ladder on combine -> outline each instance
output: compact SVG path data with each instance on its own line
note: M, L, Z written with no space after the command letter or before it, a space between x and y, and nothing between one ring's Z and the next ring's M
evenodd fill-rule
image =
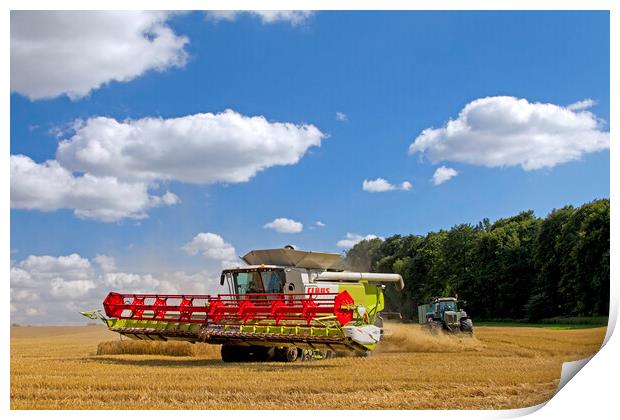
M180 340L218 344L290 346L311 349L344 350L363 351L364 347L347 337L341 328L353 321L356 307L353 299L346 290L338 293L287 294L275 293L204 295L129 294L110 292L102 304L107 318L100 315L111 330L134 339L149 340ZM84 313L90 315L97 316L92 313Z

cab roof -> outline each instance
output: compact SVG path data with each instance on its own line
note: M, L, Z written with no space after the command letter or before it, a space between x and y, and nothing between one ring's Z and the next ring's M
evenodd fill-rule
M252 250L242 257L243 261L250 265L267 265L313 269L323 269L340 270L344 269L344 262L341 255L336 253L322 253L318 252L302 251L286 248L278 248L276 249Z

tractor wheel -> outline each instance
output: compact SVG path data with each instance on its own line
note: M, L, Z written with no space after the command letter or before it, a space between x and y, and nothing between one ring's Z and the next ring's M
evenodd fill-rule
M469 333L470 335L473 334L473 323L471 319L467 318L468 319L461 320L460 327L461 332Z

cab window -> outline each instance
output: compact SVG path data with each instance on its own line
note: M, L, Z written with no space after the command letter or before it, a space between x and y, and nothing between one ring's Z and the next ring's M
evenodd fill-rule
M240 294L267 293L284 293L283 289L285 281L285 273L281 270L266 270L264 271L234 272L233 277L235 293Z

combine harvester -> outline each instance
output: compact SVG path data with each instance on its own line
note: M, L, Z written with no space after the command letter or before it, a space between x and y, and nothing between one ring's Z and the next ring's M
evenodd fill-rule
M343 352L365 356L376 347L383 335L381 312L384 307L383 291L387 283L394 283L401 291L404 286L402 277L397 274L365 273L344 271L342 257L337 254L298 251L289 246L281 249L255 250L242 257L247 266L223 270L219 284L228 286L229 294L209 295L128 294L110 292L103 302L105 316L99 311L82 312L89 318L101 318L110 330L132 339L145 340L181 340L196 343L222 344L221 354L223 362L257 361L273 360L291 362L300 359L319 358Z

